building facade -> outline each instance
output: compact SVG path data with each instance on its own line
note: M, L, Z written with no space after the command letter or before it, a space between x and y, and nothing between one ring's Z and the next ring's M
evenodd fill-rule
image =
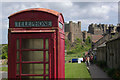
M97 56L97 61L102 61L106 62L107 61L106 56L107 55L106 50L106 46L104 45L102 45L97 48L97 53L96 58Z
M120 46L120 32L118 33L116 33L112 38L111 35L107 35L102 38L94 44L93 51L94 52L95 52L97 57L97 61L102 61L106 62L108 67L111 68L115 68L116 69L120 67L120 58L119 60L120 56L120 48L119 50Z
M107 45L106 44L107 50L106 49L107 52L107 63L108 67L112 68L116 68L120 67L120 36L119 38L111 40L106 43Z

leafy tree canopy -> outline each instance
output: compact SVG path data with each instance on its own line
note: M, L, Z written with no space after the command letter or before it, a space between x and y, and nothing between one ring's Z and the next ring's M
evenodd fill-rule
M8 59L8 44L4 45L2 47L2 53L1 58L4 59Z

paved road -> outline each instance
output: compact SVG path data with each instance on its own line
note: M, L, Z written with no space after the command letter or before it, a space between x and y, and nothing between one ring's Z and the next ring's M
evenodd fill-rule
M8 65L0 65L0 67L8 67Z
M4 71L0 71L0 80L3 78L8 78L8 72ZM8 67L8 65L0 65L0 67Z
M8 77L8 73L3 71L0 71L0 80L3 78L7 78Z
M94 64L93 64L89 66L88 69L90 72L91 76L93 80L114 80L112 79L100 68Z

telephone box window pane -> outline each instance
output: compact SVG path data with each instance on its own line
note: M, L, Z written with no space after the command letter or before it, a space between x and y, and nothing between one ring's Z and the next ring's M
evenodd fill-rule
M17 39L17 49L19 49L19 39Z
M44 59L43 55L43 51L22 51L22 61L38 61L43 62L43 57Z
M62 30L63 26L63 25L60 21L59 23L59 26Z
M46 76L46 80L49 80L49 78L50 77Z
M48 40L48 39L46 39L46 49L48 49L48 43L49 45Z
M20 80L20 77L18 76L16 76L16 80ZM7 78L6 80L8 80Z
M47 50L46 52L46 61L47 63L49 59L49 55Z
M46 64L46 74L49 74L49 66L50 65Z
M43 39L22 39L22 49L43 49Z
M43 64L38 64L26 63L27 64L22 64L22 74L43 74L44 70L44 68Z
M20 66L19 64L16 65L17 67L16 73L19 74Z
M42 76L22 76L22 78L21 76L22 80L43 80L44 77Z
M17 51L17 61L19 61L19 51Z

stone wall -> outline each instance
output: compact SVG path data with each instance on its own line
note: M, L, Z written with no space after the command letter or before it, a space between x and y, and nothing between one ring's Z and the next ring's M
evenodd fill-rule
M109 27L108 24L93 24L93 23L89 25L88 28L88 33L90 33L96 35L101 35L111 33L115 33L117 30L118 25L116 26L112 25L114 24L109 24Z
M87 31L83 31L82 33L83 37L83 41L85 41L86 40L88 36Z
M106 59L106 54L107 56L106 51L106 46L101 46L103 47L98 47L97 50L97 61L106 61L104 62L108 61Z
M76 23L72 21L69 21L69 23L65 23L65 38L69 40L73 43L76 39L77 38L78 38L84 41L86 40L88 36L92 38L91 39L93 43L94 47L95 47L103 43L105 42L103 41L108 41L111 36L111 35L108 34L114 34L118 31L120 31L120 25L115 26L112 24L107 25L109 24L93 24L93 23L88 26L88 31L81 31L81 22L79 21ZM105 36L103 38L100 36ZM101 38L103 39L100 39Z
M110 40L112 41L107 42L107 63L108 67L112 68L116 68L120 67L120 37L114 40Z
M106 61L107 65L109 68L113 68L118 69L116 68L120 67L120 58L119 60L120 56L120 32L118 33L117 33L112 37L110 38L111 35L107 35L98 41L94 47L95 52L96 50L97 60L98 61ZM98 49L95 50L96 47Z

